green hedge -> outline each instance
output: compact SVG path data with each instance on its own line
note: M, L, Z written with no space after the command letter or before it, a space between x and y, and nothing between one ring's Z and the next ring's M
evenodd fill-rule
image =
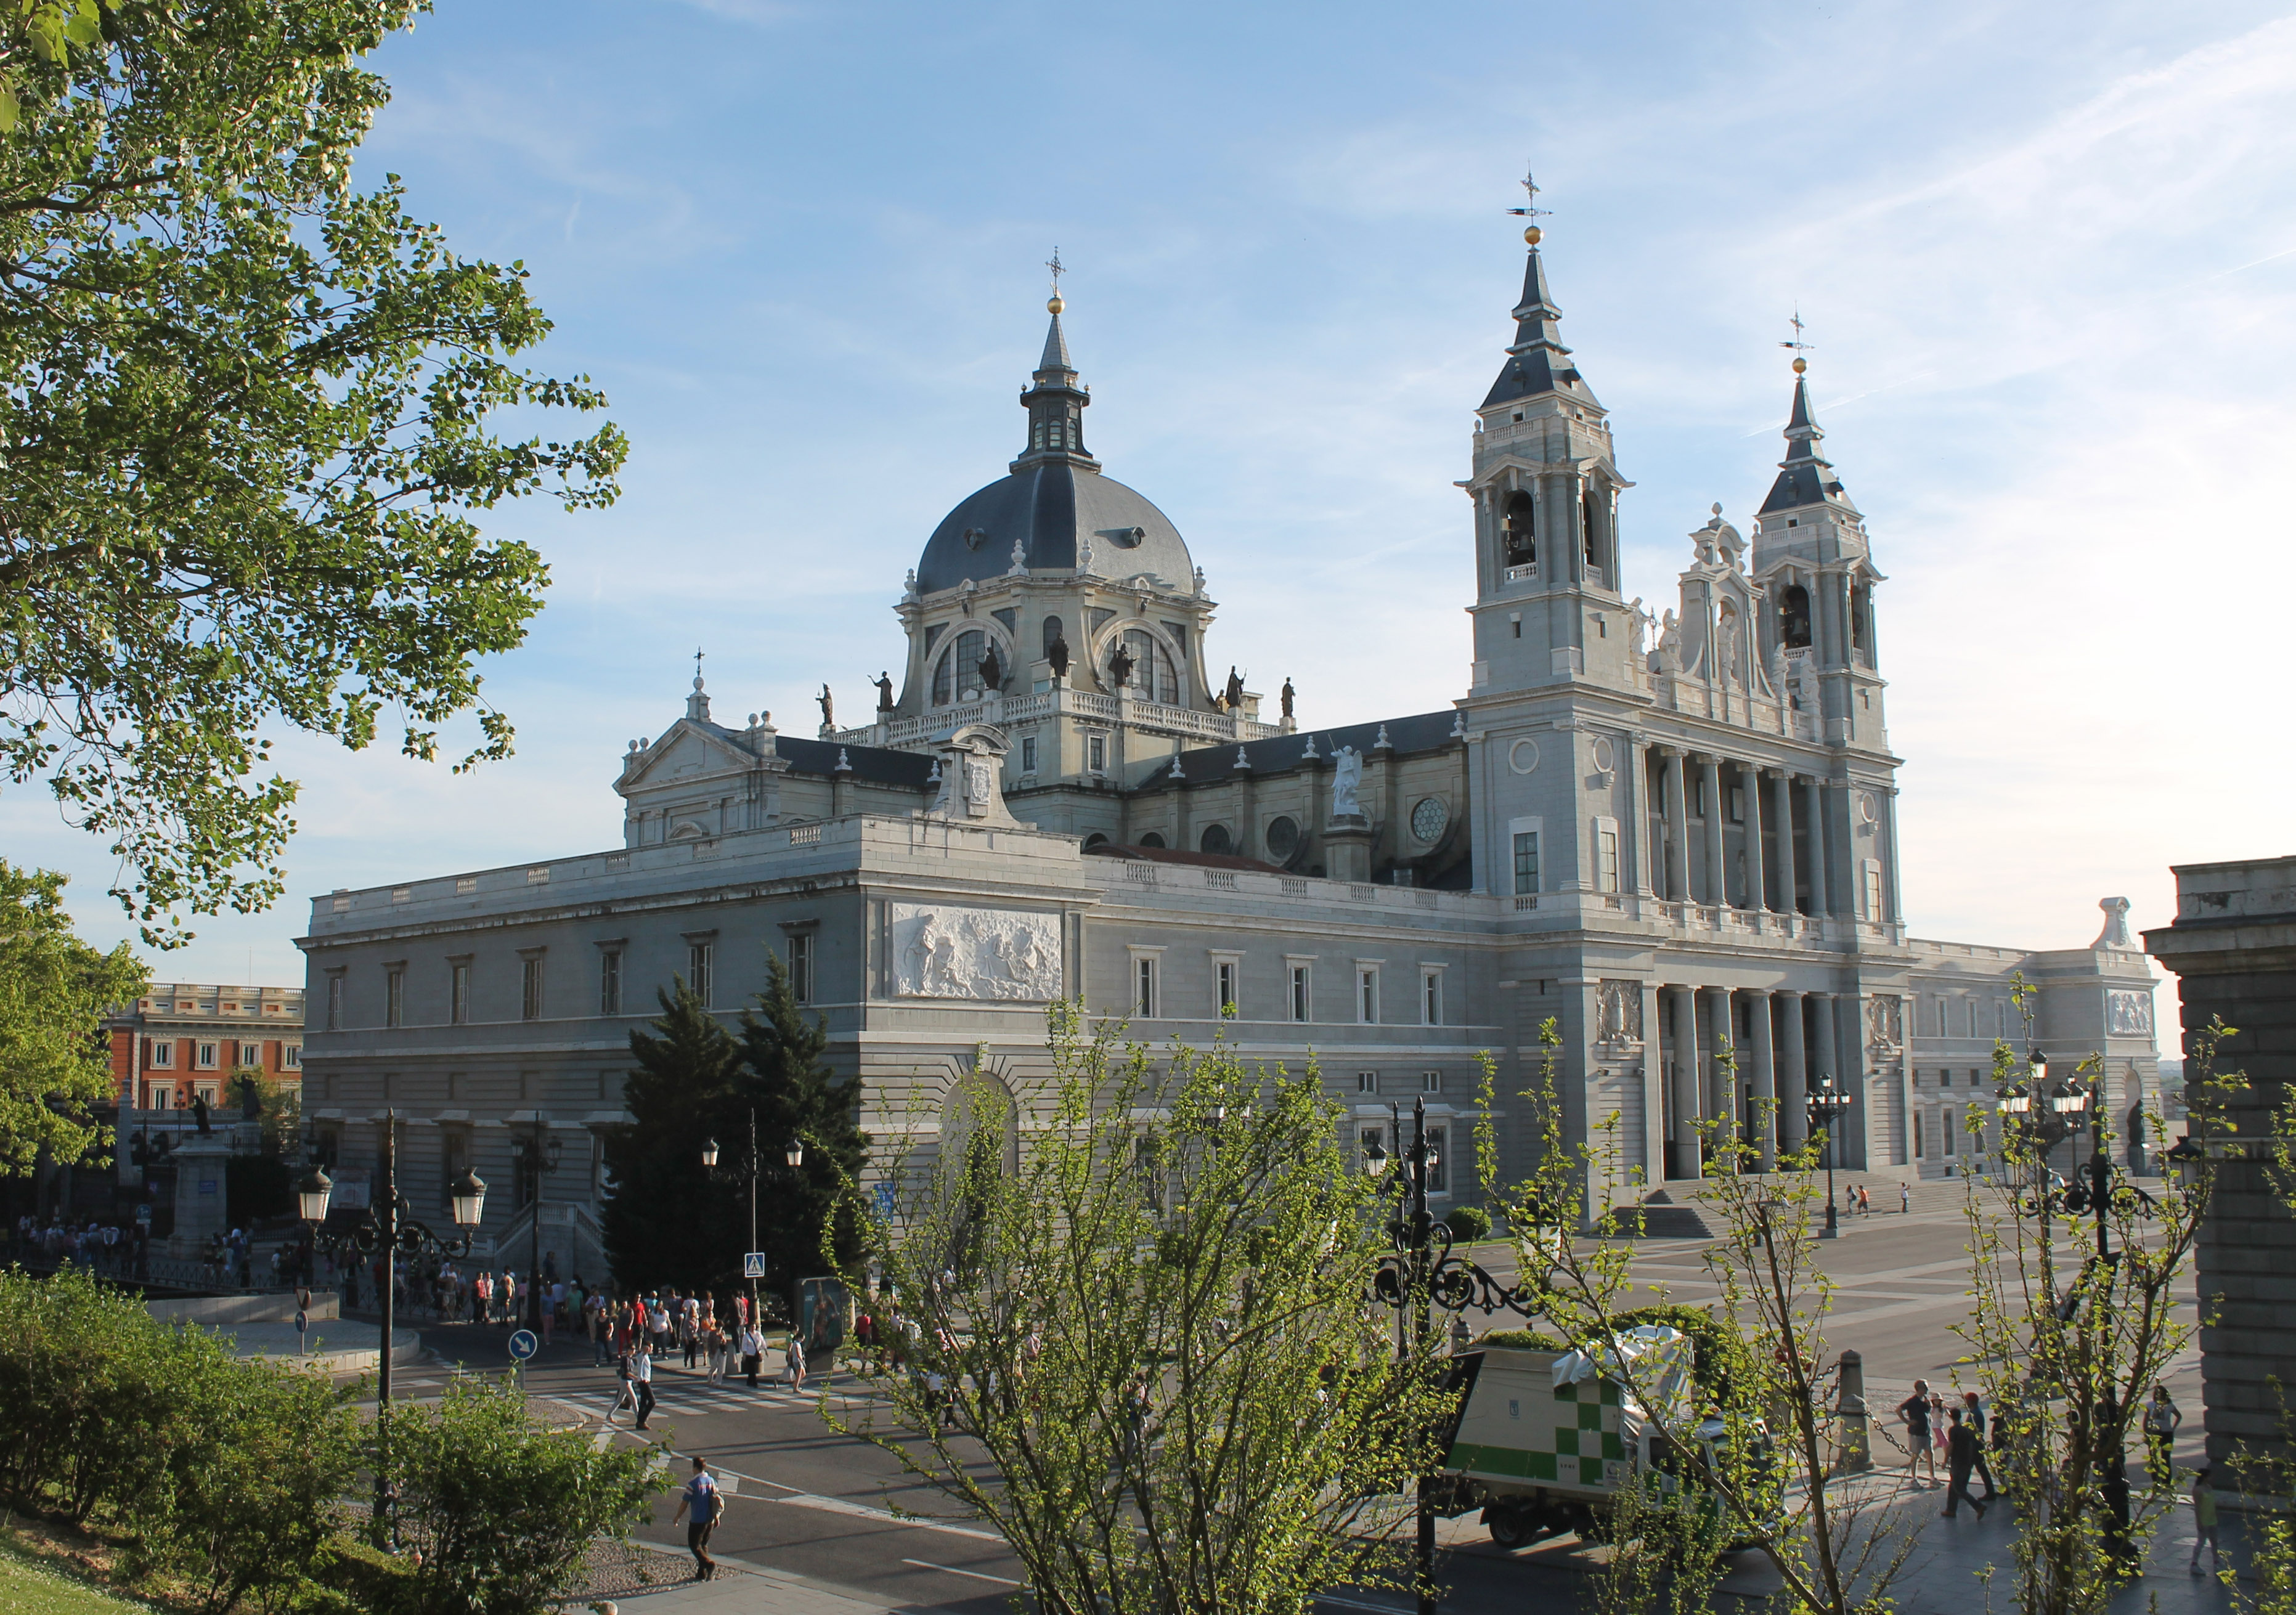
M1487 1239L1491 1232L1492 1224L1489 1214L1478 1206L1460 1206L1450 1210L1443 1219L1456 1241L1465 1242Z

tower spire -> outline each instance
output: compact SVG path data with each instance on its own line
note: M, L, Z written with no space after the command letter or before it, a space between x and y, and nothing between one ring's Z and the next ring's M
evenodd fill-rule
M1830 496L1846 501L1847 496L1833 469L1820 450L1824 433L1816 421L1807 390L1808 361L1804 356L1815 347L1803 340L1806 328L1796 308L1790 321L1795 336L1778 344L1794 353L1791 367L1795 378L1790 415L1784 433L1787 445L1786 457L1779 463L1780 473L1760 509L1763 513L1822 504Z
M1549 393L1563 392L1590 405L1595 401L1570 357L1570 349L1559 340L1560 308L1553 302L1539 250L1544 230L1534 221L1551 213L1535 204L1540 189L1529 173L1521 183L1526 193L1526 206L1506 209L1511 215L1529 220L1522 231L1528 251L1521 298L1511 312L1517 324L1515 340L1506 349L1509 357L1483 403L1483 408Z
M1046 305L1050 318L1043 350L1030 386L1021 394L1021 401L1029 414L1029 439L1021 455L1010 464L1013 471L1046 463L1064 463L1097 472L1101 464L1086 451L1081 430L1081 410L1090 403L1089 391L1078 385L1060 319L1066 305L1059 291L1060 276L1066 272L1056 248L1046 266L1051 275L1053 291Z

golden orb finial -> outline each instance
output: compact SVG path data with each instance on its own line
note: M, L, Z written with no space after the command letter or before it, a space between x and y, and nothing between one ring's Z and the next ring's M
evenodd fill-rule
M1792 362L1792 368L1794 373L1799 376L1806 373L1808 366L1807 361L1798 356Z
M1526 227L1523 234L1525 242L1535 248L1542 240L1543 233L1539 226L1533 225Z
M1048 299L1047 306L1048 311L1054 316L1062 314L1064 310L1064 299L1056 295Z

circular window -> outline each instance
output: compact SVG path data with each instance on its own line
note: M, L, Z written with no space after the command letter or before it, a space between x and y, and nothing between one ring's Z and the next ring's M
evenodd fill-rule
M1615 760L1615 752L1612 742L1608 736L1596 736L1594 741L1591 749L1592 760L1596 770L1606 773L1612 771Z
M1287 859L1298 849L1300 839L1299 826L1290 816L1277 816L1267 823L1264 834L1264 843L1268 853L1275 858L1280 860Z
M1167 843L1162 836L1158 832L1149 832L1140 837L1136 844L1143 848L1166 848Z
M1861 794L1859 801L1859 814L1863 822L1869 825L1878 822L1878 804L1875 797L1870 793Z
M1233 851L1233 843L1230 832L1225 825L1216 824L1206 827L1200 838L1200 851L1209 854L1227 855Z
M1414 804L1410 816L1410 825L1415 839L1425 843L1433 843L1441 837L1447 824L1447 808L1441 799L1430 796Z
M1534 772L1538 764L1539 757L1538 749L1535 742L1526 737L1518 739L1512 743L1508 754L1510 768L1519 775L1529 775Z

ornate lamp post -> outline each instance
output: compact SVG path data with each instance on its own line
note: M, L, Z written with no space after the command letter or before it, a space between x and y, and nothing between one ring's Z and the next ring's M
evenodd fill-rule
M452 1260L467 1258L482 1216L487 1185L468 1169L450 1188L452 1213L461 1238L444 1239L411 1216L411 1208L397 1189L395 1180L396 1111L385 1110L379 1189L364 1218L325 1241L338 1257L348 1252L363 1262L381 1253L384 1257L378 1380L377 1447L373 1529L378 1545L389 1543L395 1497L388 1461L388 1418L390 1401L397 1258L433 1251ZM298 1187L299 1210L316 1233L327 1214L333 1185L322 1167L315 1165Z
M750 1235L748 1250L758 1250L758 1185L760 1159L758 1147L755 1107L749 1110L749 1140L747 1161L749 1167ZM793 1173L803 1162L803 1141L794 1134L784 1146L784 1160ZM715 1170L722 1152L714 1136L706 1140L701 1152L701 1162L706 1170ZM762 1328L758 1306L757 1280L749 1278L750 1327Z
M1828 1195L1824 1224L1819 1237L1829 1239L1839 1237L1838 1210L1833 1177L1835 1138L1834 1121L1854 1103L1851 1094L1837 1090L1833 1075L1821 1076L1817 1087L1808 1099L1810 1128L1824 1133L1826 1178Z
M562 1157L562 1142L548 1132L548 1123L537 1111L532 1138L521 1135L512 1139L512 1151L525 1184L530 1215L530 1251L527 1326L538 1332L541 1325L542 1296L540 1237L542 1220L542 1176L556 1171Z
M1391 1191L1396 1203L1388 1228L1393 1248L1374 1274L1373 1296L1398 1313L1398 1360L1407 1360L1414 1340L1423 1349L1431 1330L1432 1308L1440 1307L1457 1315L1472 1305L1488 1316L1503 1308L1527 1318L1535 1315L1539 1291L1529 1284L1504 1285L1472 1261L1452 1255L1453 1238L1448 1226L1432 1218L1428 1203L1430 1176L1440 1169L1440 1156L1426 1136L1424 1099L1414 1102L1414 1143L1399 1156L1408 1169L1381 1187L1382 1199ZM1417 1486L1416 1565L1420 1586L1418 1615L1438 1615L1432 1584L1435 1542L1434 1477L1422 1474ZM1394 1159L1375 1142L1365 1154L1365 1170L1374 1178L1382 1176ZM1398 1151L1402 1149L1399 1107L1390 1104L1390 1118Z

